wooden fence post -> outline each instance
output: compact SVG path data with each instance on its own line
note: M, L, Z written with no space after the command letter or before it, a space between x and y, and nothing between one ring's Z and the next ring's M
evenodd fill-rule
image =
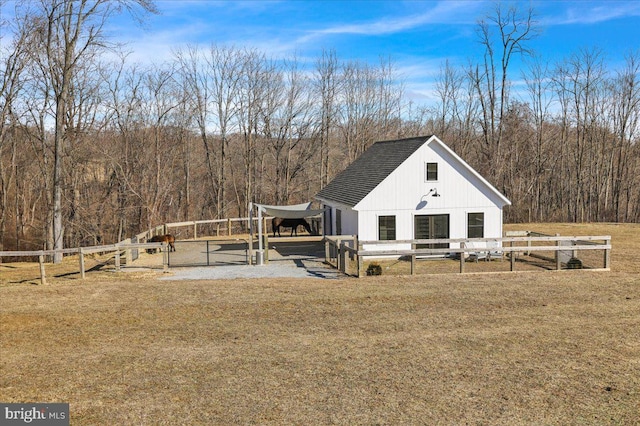
M114 258L115 264L115 269L116 271L120 271L120 249L118 245L116 245L116 250Z
M44 255L39 255L39 261L41 280L41 284L43 285L47 285L45 273L44 260Z
M167 272L168 271L169 263L169 245L166 243L162 243L163 260L163 272Z
M366 272L364 269L364 258L361 254L364 250L363 245L358 239L358 235L353 235L353 241L355 252L356 259L357 263L357 275L360 279L360 277L364 277Z
M511 251L510 254L510 271L512 271L512 273L515 269L515 263L516 253L515 251ZM513 248L514 244L512 240L510 243L510 247Z
M265 232L263 235L263 246L264 254L263 256L264 264L268 264L269 262L269 237L268 233Z
M84 252L82 247L81 246L78 250L79 261L80 273L81 279L85 280L85 267L84 256Z
M325 239L325 261L326 263L330 263L330 251L329 240L327 239Z
M604 252L604 268L606 269L610 269L610 260L611 262L610 253L610 249L605 249ZM611 240L609 239L607 239L603 242L607 245L609 245L611 244Z
M416 271L415 270L416 257L415 253L411 255L411 268L410 266L411 275L415 275ZM412 243L411 247L412 251L416 249L416 244L414 244Z
M460 272L461 274L465 272L465 253L466 252L462 251L460 253ZM465 243L461 241L460 245L463 250L465 247Z
M228 236L231 236L232 234L232 228L231 230L232 224L231 219L227 219L228 232Z
M130 248L126 248L128 249L125 249L125 264L127 265L131 265L133 260L132 254L132 250ZM129 238L122 241L125 244L131 244L132 241L131 238Z
M349 266L351 266L348 259L349 255L348 249L347 248L347 244L343 242L341 245L340 253L340 257L341 271L346 274L350 273L349 272ZM356 267L357 269L357 264Z
M555 252L556 270L561 270L561 259L560 252L561 242L562 241L558 240L556 242L557 247ZM556 236L559 236L559 234L556 234Z

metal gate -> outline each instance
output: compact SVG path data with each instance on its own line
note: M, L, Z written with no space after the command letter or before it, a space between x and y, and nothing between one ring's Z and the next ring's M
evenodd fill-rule
M248 264L249 256L249 241L245 239L235 239L231 240L187 240L175 242L176 251L168 253L168 263L170 267L193 266L239 265L244 264Z

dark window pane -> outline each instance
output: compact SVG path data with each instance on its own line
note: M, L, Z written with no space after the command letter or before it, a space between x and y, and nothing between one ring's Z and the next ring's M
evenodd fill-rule
M426 180L429 181L437 181L438 179L438 164L436 163L427 163L426 168Z
M379 240L396 240L396 216L379 216Z
M468 213L468 238L484 238L484 213Z
M449 215L418 215L414 217L414 239L449 239ZM449 248L449 243L437 243L435 244L417 244L415 248Z

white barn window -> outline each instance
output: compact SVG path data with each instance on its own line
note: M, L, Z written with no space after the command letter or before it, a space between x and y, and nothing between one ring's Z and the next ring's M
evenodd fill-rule
M383 240L396 240L396 216L379 216L378 221L378 239L382 241Z
M468 226L467 234L468 238L484 238L484 213L468 213L467 228Z
M433 162L427 162L429 163L425 163L425 180L428 181L437 181L438 179L438 163Z

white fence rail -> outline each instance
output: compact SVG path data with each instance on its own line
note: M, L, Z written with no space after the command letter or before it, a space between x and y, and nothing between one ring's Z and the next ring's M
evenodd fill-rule
M510 258L511 270L515 270L515 257L520 253L531 255L542 252L553 252L555 264L557 271L580 251L603 250L603 269L610 270L611 236L546 236L529 232L524 236L509 236L501 238L401 240L385 241L359 241L355 235L325 236L325 260L344 273L357 276L364 276L363 263L367 258L396 257L408 256L411 261L411 274L415 273L415 262L418 257L432 255L460 257L460 273L465 273L465 260L470 254L494 251ZM168 223L155 227L117 244L52 250L20 251L0 251L0 262L7 257L37 257L40 265L42 284L46 283L45 266L45 257L58 253L78 255L81 278L85 278L84 256L89 254L114 252L115 269L119 271L123 254L127 264L138 258L138 249L161 249L164 254L162 258L162 265L164 269L168 268L168 246L164 243L146 243L152 236L166 234L181 228L187 228L193 239L204 236L203 226L214 226L216 236L231 236L235 227L244 233L249 230L249 218L232 218L228 219L202 220ZM384 246L396 246L410 245L410 249L403 250L393 249L385 249ZM433 245L446 244L444 248L416 248L421 245ZM350 262L346 259L355 260L355 271L349 271ZM267 229L266 225L269 218L264 217L263 229ZM365 249L364 245L377 247L374 249ZM257 227L257 217L252 224ZM249 257L253 254L250 246Z
M56 253L71 254L77 254L79 263L79 272L82 279L86 278L85 259L85 255L101 253L114 253L114 260L116 272L121 269L121 257L124 253L125 259L131 259L131 251L139 249L159 249L163 252L162 263L163 269L168 268L167 247L167 243L120 243L111 245L71 248L56 250L18 251L4 251L0 252L0 258L5 257L38 257L38 261L40 266L40 279L42 284L46 284L45 260L45 256L52 256Z
M46 284L45 266L47 257L54 256L57 252L66 255L78 255L79 269L82 278L85 279L84 256L90 254L114 252L115 269L120 271L122 255L128 265L138 258L138 249L161 249L163 253L162 265L164 269L168 268L168 255L166 243L146 243L153 236L172 233L186 234L187 238L195 239L206 236L223 237L247 233L250 228L250 221L249 217L235 218L204 220L187 221L168 223L154 227L116 244L97 246L70 248L55 250L13 251L0 251L0 264L6 258L14 258L37 257L40 265L41 283ZM263 217L263 229L267 231L267 221L273 217ZM252 224L256 230L258 218L252 218Z
M588 251L599 250L603 251L603 267L598 269L610 270L611 236L533 236L467 239L435 239L413 240L371 241L358 241L352 236L330 237L325 238L326 250L326 261L332 264L344 273L360 277L364 275L363 264L366 258L405 257L411 258L411 274L415 274L415 263L417 258L421 256L449 256L459 258L460 264L460 273L465 273L465 263L471 254L477 256L485 254L489 258L493 252L497 256L507 255L510 259L510 270L514 272L516 255L520 253L530 255L540 252L551 252L555 254L553 259L547 259L555 262L555 269L559 270L573 258L576 258L579 251ZM384 246L397 246L399 245L411 245L411 249L385 249ZM437 245L446 243L447 247L437 248L416 248L420 245ZM347 257L355 261L355 271L348 270L350 262L347 261ZM364 245L377 247L374 249L364 249ZM453 244L460 247L449 247ZM544 245L535 245L540 242Z

